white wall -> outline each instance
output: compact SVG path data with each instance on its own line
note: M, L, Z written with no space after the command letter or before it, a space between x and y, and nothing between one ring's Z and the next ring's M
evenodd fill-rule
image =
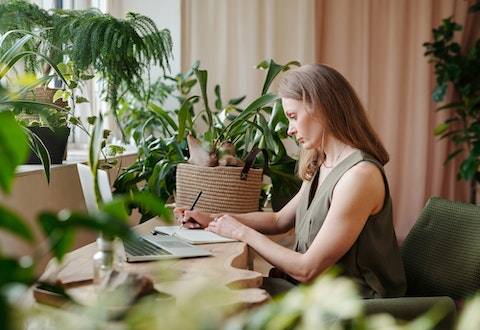
M170 30L173 42L173 59L171 63L171 73L176 75L180 70L181 48L181 0L110 0L107 4L107 10L114 16L120 18L125 18L125 15L129 12L135 12L150 17L156 24L159 29L166 28ZM163 72L158 68L154 68L152 71L152 81L156 79Z

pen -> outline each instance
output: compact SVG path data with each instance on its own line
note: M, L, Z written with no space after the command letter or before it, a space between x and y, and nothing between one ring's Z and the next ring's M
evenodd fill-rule
M199 199L203 192L204 191L199 191L199 192L196 197L196 198L193 203L189 210L192 211L196 205ZM187 222L182 220L181 224L180 224L178 229L179 229Z

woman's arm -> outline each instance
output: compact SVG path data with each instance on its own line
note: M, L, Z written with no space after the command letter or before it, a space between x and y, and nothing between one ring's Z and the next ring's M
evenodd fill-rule
M196 210L191 211L183 209L176 209L175 211L183 220L188 228L198 228L197 222L202 227L207 227L212 220L227 215L231 216L241 223L255 230L267 235L279 234L287 231L294 227L296 209L303 189L303 184L302 187L298 193L278 212L255 212L239 214L227 213L210 214ZM190 222L191 218L196 222Z
M337 262L351 247L358 237L370 215L376 213L382 208L385 194L385 189L382 175L376 166L366 162L362 162L347 172L340 180L335 188L332 199L332 203L324 223L307 252L303 254L290 250L275 243L260 233L238 222L232 217L224 216L211 223L207 229L225 236L233 237L242 240L253 248L270 263L301 282L307 282L313 279L319 274Z
M230 215L243 224L257 231L266 235L272 235L284 233L293 228L295 221L296 210L303 188L303 184L302 187L298 193L278 212L257 212L242 214L233 214L229 213L216 215L217 218L226 215Z

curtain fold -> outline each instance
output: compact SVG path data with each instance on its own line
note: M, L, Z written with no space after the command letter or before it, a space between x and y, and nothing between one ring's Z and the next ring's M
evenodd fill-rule
M454 0L406 0L400 1L368 0L317 0L315 5L316 61L330 65L340 71L350 81L364 103L372 123L390 153L391 159L386 168L394 205L394 221L398 238L401 243L415 222L427 199L432 196L440 196L454 200L468 201L467 184L456 181L456 171L460 162L455 161L443 167L443 162L453 146L446 141L438 141L433 135L433 128L444 119L447 114L434 112L438 105L432 101L431 95L435 82L432 66L424 55L423 43L432 39L431 29L440 24L442 19L452 15L456 22L466 27L457 36L462 45L471 44L479 35L479 25L467 11L474 1Z
M248 96L244 104L260 95L265 73L255 69L254 66L264 59L274 58L277 63L284 63L295 59L305 63L311 63L314 59L314 0L301 0L297 1L283 0L204 0L200 1L192 0L182 0L182 71L187 71L196 60L200 60L201 68L209 70L209 89L211 93L215 84L220 84L222 88L222 93L225 99L246 95Z

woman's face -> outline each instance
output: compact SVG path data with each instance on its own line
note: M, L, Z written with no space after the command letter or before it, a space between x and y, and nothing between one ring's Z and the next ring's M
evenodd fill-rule
M289 123L287 134L291 136L295 136L298 142L306 149L314 149L320 147L322 142L321 142L323 131L324 130L319 118L313 116L308 113L303 102L288 98L282 98L282 103L285 114L288 119Z

